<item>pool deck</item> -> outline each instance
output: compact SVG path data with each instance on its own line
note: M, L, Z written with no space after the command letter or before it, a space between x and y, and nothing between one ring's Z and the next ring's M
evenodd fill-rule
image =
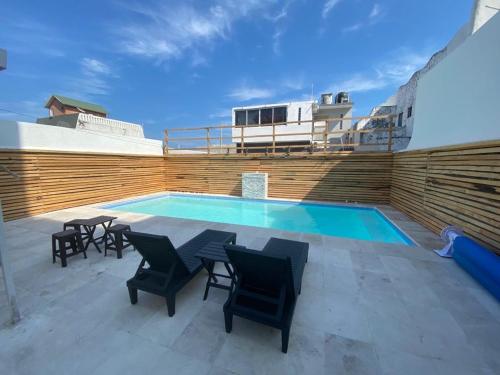
M436 236L395 209L387 206L378 207L393 221L423 247L412 247L235 225L152 216L101 209L96 206L83 206L6 223L6 233L22 319L16 326L6 324L8 313L4 293L0 293L0 374L132 374L139 373L215 374L500 374L500 304L451 260L438 257L428 249L441 245ZM176 247L207 228L237 232L237 243L260 249L271 236L310 242L309 261L305 267L302 292L298 300L291 332L288 355L281 353L279 331L235 317L231 334L225 333L222 305L227 295L223 290L211 289L207 301L202 300L206 275L203 270L178 296L175 317L168 317L164 299L140 292L138 305L130 305L125 281L133 275L140 260L138 252L126 250L122 260L112 255L105 257L90 246L87 259L79 256L68 259L67 269L51 263L50 234L62 229L62 223L70 219L89 217L105 213L120 217L116 222L130 224L134 230L168 235Z

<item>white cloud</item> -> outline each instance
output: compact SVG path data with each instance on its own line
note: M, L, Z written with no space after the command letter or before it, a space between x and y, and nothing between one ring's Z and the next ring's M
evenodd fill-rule
M381 15L381 8L379 4L375 3L369 15L370 20L371 19L374 19Z
M275 24L275 30L273 34L272 42L273 51L275 55L281 55L281 40L284 35L286 31L286 27L283 23L288 15L288 10L290 6L295 0L287 0L279 12L275 15L269 15L264 17L269 20Z
M380 63L370 72L356 73L349 78L333 85L329 90L333 92L343 91L354 92L365 92L379 90L388 87L397 87L407 82L414 72L423 67L430 58L430 54L426 53L417 53L404 50L399 50L394 53L392 57L387 60Z
M284 31L280 29L278 29L274 32L273 37L273 50L274 54L279 55L281 52L281 38L284 34Z
M246 1L226 0L218 0L215 4L203 10L201 6L195 7L189 4L167 5L159 4L149 7L139 5L127 8L135 13L134 21L125 27L118 30L117 34L121 48L126 53L155 59L160 62L180 57L189 49L202 49L215 40L228 38L232 25L237 21L260 9L265 8L275 3L275 0L250 0Z
M383 18L385 14L382 7L377 3L375 3L372 8L366 20L359 21L351 25L352 26L344 27L341 31L345 33L357 31L366 26L371 26L377 23Z
M227 109L223 110L219 110L209 115L209 118L214 119L218 119L216 118L223 119L231 118L232 114L232 109Z
M303 73L296 73L298 74L291 75L275 80L272 85L268 82L264 83L267 85L257 87L248 84L247 79L239 86L230 91L227 95L231 99L242 102L257 99L269 99L278 96L286 95L290 94L297 95L304 90L306 85L304 75Z
M10 53L32 55L39 59L41 55L52 58L60 58L65 56L71 42L49 24L37 21L28 17L24 14L19 13L6 16L0 18L0 22L2 26L2 33L3 43L8 44Z
M305 80L303 75L293 75L295 76L290 76L282 80L281 85L284 89L287 89L293 91L299 91L304 89L305 85Z
M352 77L337 84L330 90L333 92L345 91L352 92L365 92L380 89L386 87L387 83L385 80L383 80L376 76L373 78L366 74L355 73Z
M279 12L273 15L264 15L265 18L275 23L281 20L286 18L288 14L288 8L290 4L290 2L287 2L279 11Z
M94 58L90 58L86 57L87 58L83 58L82 62L81 62L84 72L91 75L103 74L104 75L110 75L111 71L110 67L106 64Z
M233 99L240 101L247 101L257 99L266 99L274 96L275 94L273 90L267 88L251 87L246 86L248 85L243 85L239 87L232 90L227 96Z
M84 100L91 100L95 96L107 95L111 90L110 80L119 76L113 71L111 66L95 58L85 57L80 62L80 74L76 74L71 77L64 80L65 85L58 91L62 94Z
M332 10L341 0L327 0L324 4L323 6L322 15L323 18L327 18L329 14Z
M358 30L364 25L361 23L356 23L352 25L344 28L343 27L342 32L353 32Z

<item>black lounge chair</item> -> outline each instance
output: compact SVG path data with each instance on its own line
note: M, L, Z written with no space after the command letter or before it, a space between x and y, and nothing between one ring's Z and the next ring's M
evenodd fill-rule
M271 238L262 251L251 250L241 246L231 245L225 245L226 252L234 269L237 279L235 288L224 305L225 324L226 332L231 333L233 315L235 315L282 330L282 351L286 354L288 347L289 334L296 302L301 290L302 277L305 265L307 261L309 243Z
M236 233L212 230L206 230L176 249L167 236L156 235L136 232L124 232L125 237L133 244L143 257L141 262L133 278L129 279L127 282L131 303L136 305L138 298L138 290L144 291L165 297L169 316L173 316L175 312L175 295L180 290L202 269L202 262L194 256L199 250L211 242L236 243ZM149 268L144 268L147 261Z

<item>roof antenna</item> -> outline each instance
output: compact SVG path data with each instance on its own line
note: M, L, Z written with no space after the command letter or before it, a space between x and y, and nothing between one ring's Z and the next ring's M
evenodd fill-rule
M311 101L315 100L314 99L314 85L312 82L311 87Z

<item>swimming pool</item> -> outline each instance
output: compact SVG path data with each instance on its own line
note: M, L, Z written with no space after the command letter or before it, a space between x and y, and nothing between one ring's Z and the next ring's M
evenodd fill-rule
M256 200L239 198L199 195L175 194L169 194L161 196L118 203L104 206L103 208L129 212L188 219L202 220L214 222L236 224L298 232L344 237L356 239L413 245L413 241L387 219L380 211L375 208L346 206L327 204L297 202L270 200Z

